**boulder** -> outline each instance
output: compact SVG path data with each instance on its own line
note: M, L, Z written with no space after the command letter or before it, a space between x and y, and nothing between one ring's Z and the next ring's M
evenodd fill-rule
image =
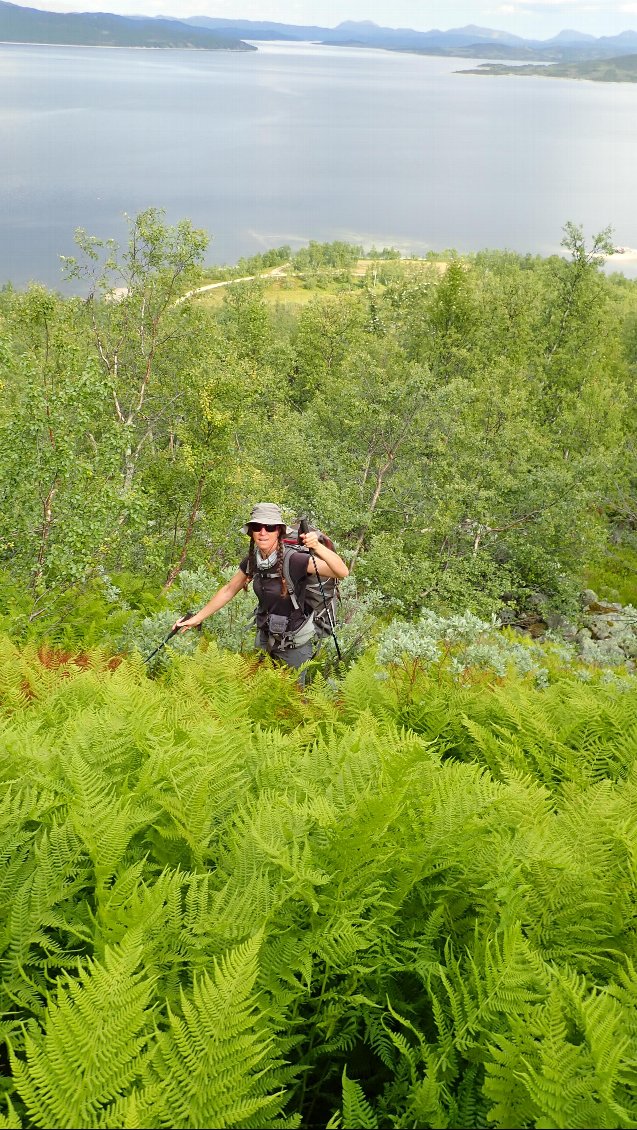
M498 611L497 616L499 621L502 626L509 626L514 624L517 622L518 616L514 608L508 606L504 606Z
M608 639L611 635L611 630L609 625L606 620L600 617L590 618L586 621L592 638L598 641Z
M592 589L587 589L580 593L580 608L585 609L598 602L598 598L597 595Z
M573 642L576 638L578 629L577 626L560 613L548 613L546 616L546 622L549 630L560 635L564 639L569 642Z

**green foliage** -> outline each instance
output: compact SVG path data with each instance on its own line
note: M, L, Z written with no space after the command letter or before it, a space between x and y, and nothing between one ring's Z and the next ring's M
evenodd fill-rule
M6 1047L0 1126L354 1126L431 1127L637 1125L635 928L635 674L592 666L555 641L540 645L492 628L500 606L573 610L582 580L625 597L634 539L634 283L615 284L598 270L609 233L587 244L579 227L566 225L564 258L536 259L495 252L410 266L393 260L355 284L347 278L360 247L311 244L296 264L311 278L340 282L296 314L271 307L261 284L236 283L216 311L189 302L207 239L186 221L172 228L154 208L135 218L124 248L79 233L80 256L67 267L90 291L85 303L42 291L0 293L1 624L14 640L0 636L0 857L0 1038ZM338 543L353 570L343 590L341 643L347 662L337 674L327 646L303 693L290 672L256 660L246 647L253 598L241 595L199 634L177 635L147 670L143 662L188 607L200 607L246 552L239 529L256 498L277 498L291 517L305 509ZM292 257L282 248L245 266L256 274Z
M321 243L311 240L306 248L302 248L293 256L293 263L296 269L300 271L317 269L326 267L339 268L345 268L353 266L358 259L363 256L364 252L362 245L355 245L340 241Z
M510 667L506 680L487 664L449 665L477 644L485 627L468 617L442 621L428 625L448 651L432 664L357 662L334 689L318 679L301 695L292 675L210 647L172 662L164 677L148 681L139 659L113 666L100 651L73 658L0 640L0 705L3 795L0 806L2 1033L10 1052L3 1126L283 1127L304 1126L630 1126L635 1123L637 959L634 938L636 714L633 678L609 682L600 671L583 682L569 657L545 648L546 688Z
M373 244L367 253L367 257L371 259L390 260L398 260L402 257L400 251L394 247L384 247L382 250L378 250Z
M172 588L180 572L209 567L214 575L235 567L243 549L237 531L255 499L273 497L295 514L306 509L333 536L365 586L380 590L390 608L416 617L424 607L488 616L505 602L524 608L538 591L553 609L572 610L589 565L603 573L612 536L634 528L633 283L618 284L599 270L609 239L603 231L588 244L580 227L566 225L563 256L544 259L487 251L466 260L451 251L435 263L379 259L364 279L347 274L362 248L342 243L312 244L295 256L284 246L240 264L215 308L192 302L207 238L186 220L170 227L159 210L149 209L129 221L129 240L121 246L78 232L79 255L67 260L68 273L89 293L85 302L61 299L40 289L3 293L0 333L2 519L0 523L0 563L24 597L22 632L55 632L63 607L93 590L100 572L147 574L156 594ZM329 281L328 291L297 307L272 304L262 281L239 281L281 266L291 282L300 270Z
M254 255L247 258L243 257L238 260L235 271L239 277L256 275L262 272L289 262L292 257L292 252L289 245L283 245L277 248L272 248L265 252Z
M56 994L48 1009L44 1030L31 1029L24 1038L24 1059L13 1057L13 1069L17 1091L25 1105L30 1124L43 1127L113 1125L112 1113L118 1099L129 1091L142 1063L151 1019L148 1009L151 983L138 968L142 955L141 945L130 936L119 953L107 953L104 966L88 962L75 979L58 983Z
M597 563L591 563L585 572L586 586L591 588L606 600L617 601L624 605L637 606L637 549L630 544L613 545L602 555Z

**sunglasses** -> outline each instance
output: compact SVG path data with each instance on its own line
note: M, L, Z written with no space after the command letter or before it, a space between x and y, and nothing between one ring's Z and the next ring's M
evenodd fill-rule
M278 530L279 526L275 524L250 523L247 528L251 534L256 533L263 529L268 533L272 533Z

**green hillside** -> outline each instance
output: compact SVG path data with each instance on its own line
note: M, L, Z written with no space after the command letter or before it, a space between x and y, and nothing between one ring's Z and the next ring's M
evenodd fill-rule
M602 82L637 82L637 53L615 58L585 62L551 64L547 65L532 65L510 66L502 64L483 64L476 68L459 72L466 74L539 76L544 77L580 79Z
M633 528L634 450L635 283L603 274L599 264L612 245L606 232L588 243L578 227L566 225L563 255L542 259L488 250L466 259L450 251L440 260L400 261L390 249L361 259L362 248L339 242L278 249L206 276L200 268L209 238L185 221L173 228L152 208L130 222L130 244L117 248L79 232L76 257L66 261L66 272L83 297L65 299L40 287L0 293L0 560L6 621L19 636L85 632L84 641L99 642L101 632L121 632L118 601L101 603L118 588L127 614L140 606L141 595L169 591L182 571L207 571L209 585L241 559L245 545L239 530L256 499L277 499L290 517L305 511L330 532L348 558L361 593L379 602L385 616L468 610L487 619L507 608L519 618L576 613L580 591L592 583L604 598L636 601L629 579L637 542ZM87 599L86 622L63 611Z
M235 36L230 36L166 19L133 19L102 13L58 14L15 5L0 0L0 41L10 42L119 47L168 48L215 50L254 50Z
M637 1126L637 417L637 284L601 270L612 239L566 223L560 254L543 258L496 250L403 260L394 252L336 242L277 248L230 266L202 269L209 237L186 220L170 226L159 209L132 216L124 245L79 231L64 270L77 295L67 298L38 285L0 294L0 1130L225 1127L229 1130L512 1129ZM254 651L253 593L242 590L198 631L168 635L179 614L201 607L235 573L248 543L240 529L256 500L278 501L287 520L304 512L329 533L349 567L338 612L339 658L331 640L309 661L307 685Z

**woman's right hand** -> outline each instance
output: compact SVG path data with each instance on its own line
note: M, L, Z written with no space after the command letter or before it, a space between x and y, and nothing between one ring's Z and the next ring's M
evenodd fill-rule
M178 619L173 626L173 630L174 632L187 630L194 627L199 627L201 622L196 614L188 615L187 615Z

